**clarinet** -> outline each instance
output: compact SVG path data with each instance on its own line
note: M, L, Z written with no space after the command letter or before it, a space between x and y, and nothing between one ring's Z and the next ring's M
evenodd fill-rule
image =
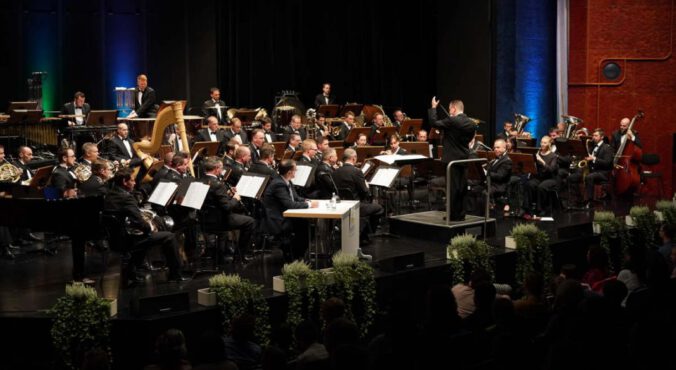
M234 200L234 196L235 192L230 184L226 181L221 180L226 187L227 190L230 195ZM237 201L239 202L238 203L241 208L244 209L246 214L249 215L249 211L248 209L242 201L241 199Z

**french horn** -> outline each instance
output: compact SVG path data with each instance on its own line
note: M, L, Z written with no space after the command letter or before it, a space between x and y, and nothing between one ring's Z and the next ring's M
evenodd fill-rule
M4 162L0 167L0 182L10 182L14 183L19 181L23 173L23 169L20 168L14 165L9 162Z
M74 173L78 181L82 183L85 182L91 177L92 173L91 167L83 163L79 163L79 164L75 166L72 172Z

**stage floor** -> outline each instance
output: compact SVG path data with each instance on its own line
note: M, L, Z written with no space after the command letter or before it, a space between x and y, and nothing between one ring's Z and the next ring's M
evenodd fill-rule
M68 241L59 243L57 255L52 256L35 252L43 245L37 244L22 247L15 260L0 260L0 317L28 317L45 316L45 310L49 309L64 292L65 284L71 280L71 250ZM102 266L103 254L95 250L87 249L87 275L96 280L96 287L102 297L118 299L119 317L123 318L128 315L129 302L134 298L160 295L184 291L190 293L191 311L202 309L196 304L196 289L207 287L210 274L204 274L184 283L166 283L166 273L162 271L147 272L145 283L132 288L120 288L120 260L116 253L107 253L106 269ZM373 243L363 249L365 253L372 255L378 278L389 274L378 270L378 262L387 258L419 252L425 252L425 263L422 269L447 265L445 248L449 240L435 241L411 236L389 237L373 237ZM283 261L279 250L259 257L246 264L228 264L224 266L225 273L237 273L265 287L265 294L270 297L277 295L272 290L272 277L280 274ZM556 213L554 222L536 222L539 226L549 233L551 244L572 243L583 240L581 236L561 235L562 228L591 223L592 214L586 212ZM504 250L504 238L515 224L528 221L510 218L498 218L495 222L495 236L486 239L495 249L496 256L513 254L513 250ZM320 266L327 266L330 260L320 258ZM483 225L483 218L477 218L473 221Z

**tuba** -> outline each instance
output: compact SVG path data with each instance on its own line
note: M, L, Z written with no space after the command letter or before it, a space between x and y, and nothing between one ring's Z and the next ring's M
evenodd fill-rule
M519 136L523 133L525 126L530 120L531 122L531 118L522 114L518 113L514 113L514 128L517 132Z
M185 101L176 101L170 104L161 106L153 126L151 139L150 141L144 140L133 144L133 148L139 157L143 159L143 163L146 169L150 168L154 162L152 155L158 153L163 142L165 128L175 123L177 134L181 141L184 151L188 153L188 158L190 158L189 166L189 170L192 176L195 177L191 156L189 150L190 147L188 141L185 123L183 117L183 110L185 105Z
M23 169L16 166L11 163L7 161L0 165L0 182L10 182L14 183L19 181L23 173Z
M573 116L567 115L562 115L563 121L565 125L565 128L563 136L568 139L575 139L577 131L576 129L579 125L583 123L582 119Z
M150 225L151 232L162 231L170 231L173 229L174 223L173 219L169 216L160 216L155 212L150 209L144 208L140 208L141 215L144 220ZM126 222L127 226L127 232L132 235L143 235L143 231L137 228L131 226L128 218Z
M393 125L391 120L385 113L381 105L364 105L362 109L363 121L364 122L363 126L370 125L375 117L376 114L380 114L384 116L383 117L384 127L392 127Z

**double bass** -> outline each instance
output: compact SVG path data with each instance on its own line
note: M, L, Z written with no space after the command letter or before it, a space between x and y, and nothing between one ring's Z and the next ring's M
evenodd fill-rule
M615 191L617 195L621 195L626 194L637 189L640 183L639 163L642 157L642 149L635 145L634 140L630 140L627 136L629 132L633 132L633 127L637 120L644 117L644 113L640 110L632 119L625 133L621 138L621 142L615 155L613 161L613 174L615 181Z

